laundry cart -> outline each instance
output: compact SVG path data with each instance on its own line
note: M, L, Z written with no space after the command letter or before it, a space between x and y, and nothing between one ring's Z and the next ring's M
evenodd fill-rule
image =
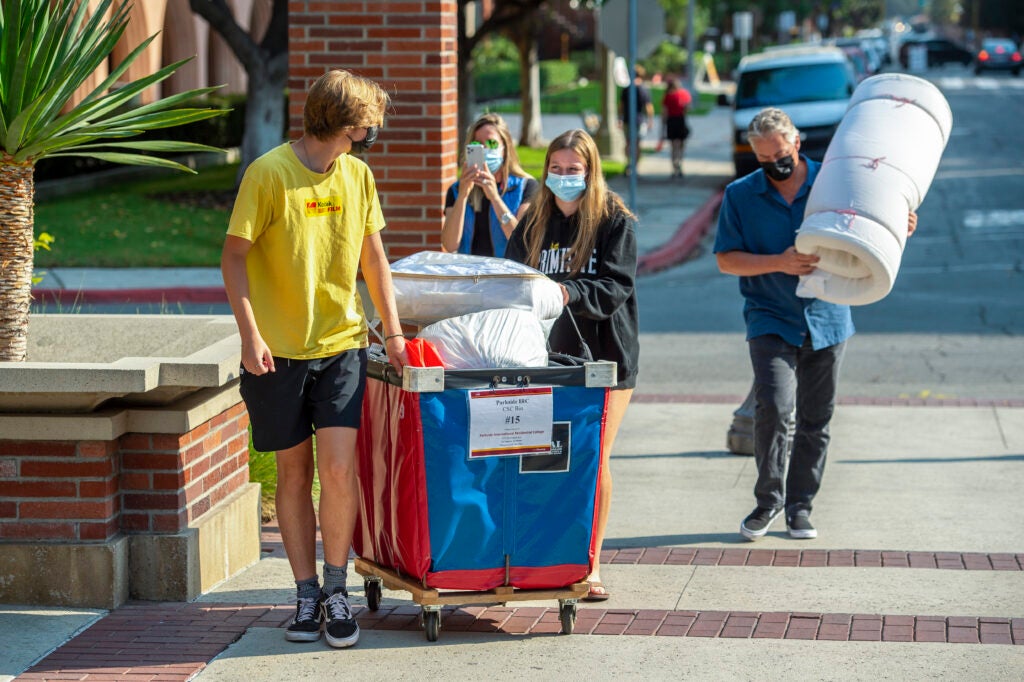
M616 381L616 363L600 362L535 368L454 370L407 367L400 378L382 356L371 352L358 446L360 512L354 537L355 569L363 577L368 608L379 609L383 587L408 591L420 607L427 640L436 641L441 624L441 608L446 605L506 603L512 601L558 599L562 633L571 634L575 623L577 600L586 594L595 551L594 538L601 448L608 390Z

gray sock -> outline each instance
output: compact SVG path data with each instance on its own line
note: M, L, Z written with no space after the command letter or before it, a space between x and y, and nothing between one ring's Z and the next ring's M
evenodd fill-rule
M315 575L311 578L300 581L296 581L297 591L297 597L304 599L318 599L320 595L321 590L318 576Z
M347 565L335 566L325 562L323 566L324 570L323 574L324 578L323 592L328 595L332 595L339 590L346 590Z

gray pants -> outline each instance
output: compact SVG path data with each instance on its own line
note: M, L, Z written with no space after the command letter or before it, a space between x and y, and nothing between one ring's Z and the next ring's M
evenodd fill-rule
M765 335L750 339L748 343L754 374L755 413L754 418L754 452L759 474L754 492L758 507L777 508L784 505L788 517L799 510L811 511L813 498L819 489L824 469L829 438L829 423L834 411L837 379L846 342L814 351L808 338L802 347L792 346L776 335ZM787 424L795 407L796 420L787 474L786 463L790 448Z

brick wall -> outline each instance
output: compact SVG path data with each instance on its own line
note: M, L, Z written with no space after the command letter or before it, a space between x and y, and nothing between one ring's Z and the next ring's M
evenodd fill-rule
M248 481L248 414L240 403L185 434L127 434L121 438L122 472L121 476L122 508L122 528L125 532L172 533L182 530Z
M113 441L20 441L0 440L0 540L105 541L120 533L174 533L182 530L248 481L248 416L241 402L183 435L128 433Z
M456 0L370 0L362 2L295 0L289 3L289 54L290 126L293 139L301 135L305 91L313 80L331 68L347 69L379 82L390 94L393 102L378 142L364 158L374 171L388 227L383 236L392 260L425 249L439 249L444 192L456 176L458 134Z

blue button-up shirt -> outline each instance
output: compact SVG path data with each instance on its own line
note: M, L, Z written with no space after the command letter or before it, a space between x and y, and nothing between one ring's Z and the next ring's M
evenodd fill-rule
M810 189L821 165L802 156L803 162L807 164L807 177L792 204L788 204L769 181L761 169L728 184L720 210L714 252L719 253L734 251L765 255L779 254L794 245L796 233L802 222ZM802 346L809 333L814 350L837 344L852 336L854 329L850 308L817 299L799 298L795 293L799 277L774 271L764 275L739 277L740 292L745 298L744 314L748 340L765 334L776 334L793 346Z

